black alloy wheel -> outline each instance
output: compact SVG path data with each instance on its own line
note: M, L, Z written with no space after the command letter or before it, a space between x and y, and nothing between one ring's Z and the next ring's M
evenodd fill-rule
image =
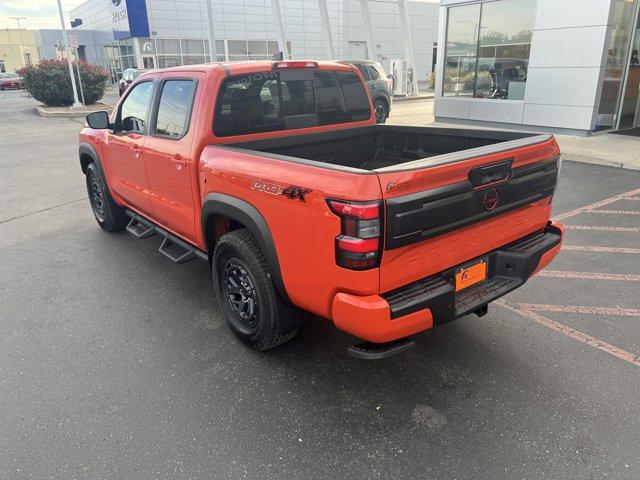
M224 294L229 307L240 324L239 326L248 334L255 332L258 326L259 316L259 307L258 296L254 280L243 262L236 258L229 258L223 268L222 277L222 282Z

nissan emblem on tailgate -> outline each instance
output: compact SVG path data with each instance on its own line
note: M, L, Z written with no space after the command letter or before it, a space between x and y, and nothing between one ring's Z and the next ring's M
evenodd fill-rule
M483 203L484 207L487 211L491 211L497 206L499 199L499 194L495 188L491 188L485 192L483 199Z

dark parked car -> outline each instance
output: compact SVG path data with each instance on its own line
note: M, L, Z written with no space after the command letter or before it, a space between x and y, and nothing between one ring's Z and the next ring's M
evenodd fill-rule
M377 123L385 123L389 115L392 104L393 95L392 92L392 81L389 77L380 63L374 61L364 60L343 60L338 63L351 64L358 68L362 74L369 90L375 110Z
M124 70L122 77L119 82L119 94L122 95L127 89L131 83L143 73L147 72L147 69L141 69L129 68Z
M0 90L11 89L20 89L23 87L22 82L22 77L16 73L0 73Z

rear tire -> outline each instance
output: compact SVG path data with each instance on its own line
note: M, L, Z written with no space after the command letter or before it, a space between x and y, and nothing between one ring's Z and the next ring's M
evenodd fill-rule
M380 124L384 124L388 117L389 111L388 113L388 108L386 104L382 99L377 99L374 105L375 114L376 118L376 122Z
M94 162L87 166L86 173L86 182L89 199L94 216L99 226L104 230L110 232L116 231L124 229L128 222L128 219L123 208L117 205L109 193L105 180L100 170Z
M266 351L285 343L295 336L303 317L302 312L288 306L280 299L273 286L266 259L261 251L258 243L249 230L239 229L227 233L220 238L215 248L212 261L212 273L215 293L218 303L227 323L235 335L244 343L259 351Z

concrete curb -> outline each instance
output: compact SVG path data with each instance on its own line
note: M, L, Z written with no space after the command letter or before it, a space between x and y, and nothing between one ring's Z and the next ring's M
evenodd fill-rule
M632 170L636 170L640 171L640 165L630 164L631 163L616 162L600 158L596 158L585 155L566 153L562 152L562 160L573 161L583 163L600 165L612 167Z
M83 118L90 113L101 111L110 111L114 108L106 104L98 103L93 105L89 108L85 108L76 110L65 110L61 111L57 110L52 110L52 108L57 109L61 107L48 107L41 105L36 106L35 109L40 116L46 118Z
M421 100L431 100L435 97L434 96L433 94L425 94L427 95L411 96L394 96L393 98L393 103L400 102L414 101Z

